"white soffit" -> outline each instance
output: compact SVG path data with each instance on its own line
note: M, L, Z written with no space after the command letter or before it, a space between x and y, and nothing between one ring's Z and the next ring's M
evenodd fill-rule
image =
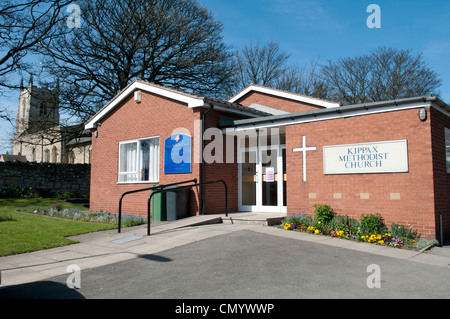
M331 102L326 101L301 95L269 88L265 87L251 85L230 99L229 102L233 103L235 102L247 94L252 91L263 93L288 99L310 104L315 105L326 108L340 107L339 103Z
M276 115L289 114L289 112L284 111L269 107L257 104L253 104L247 107L273 115Z
M204 100L202 97L196 98L192 97L179 93L149 84L137 81L129 86L126 90L122 92L85 124L85 129L91 129L95 128L95 124L102 118L112 110L125 99L136 90L142 90L148 92L181 102L186 103L189 108L204 106Z

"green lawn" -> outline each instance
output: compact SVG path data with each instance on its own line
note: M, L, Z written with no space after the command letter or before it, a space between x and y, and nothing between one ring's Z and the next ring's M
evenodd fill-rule
M67 237L92 232L113 229L117 226L107 224L91 223L38 215L27 212L36 209L48 209L59 203L63 209L72 208L86 210L84 207L57 199L37 198L35 199L0 199L0 256L5 256L64 246L77 243L66 238Z

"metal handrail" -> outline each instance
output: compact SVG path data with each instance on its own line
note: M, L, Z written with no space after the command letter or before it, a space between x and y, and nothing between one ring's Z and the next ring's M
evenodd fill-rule
M221 180L215 180L217 181L213 181L198 183L195 182L194 184L176 187L168 189L164 189L153 191L152 192L148 199L147 213L148 217L147 231L147 235L150 236L151 221L150 214L151 201L153 196L160 193L177 190L181 189L185 189L197 186L210 184L217 183L223 183L223 184L225 188L225 203L226 217L228 217L228 189L226 184L225 181Z
M143 189L136 190L125 192L120 198L119 202L118 223L118 233L121 233L122 205L123 198L127 195L146 191L152 190L156 188L162 188L179 185L182 184L194 182L195 184L197 181L196 177L195 179L176 183L164 185L155 185L151 187Z

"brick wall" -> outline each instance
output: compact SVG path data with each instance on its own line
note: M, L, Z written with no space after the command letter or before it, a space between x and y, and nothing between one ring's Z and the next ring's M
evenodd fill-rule
M101 126L97 128L98 137L93 136L92 149L91 210L102 210L117 213L120 198L122 194L128 191L150 187L154 184L143 183L135 184L118 184L118 174L119 142L149 137L160 136L160 153L159 184L169 184L196 178L200 182L200 162L194 158L200 152L201 144L198 136L200 131L201 109L191 109L182 103L142 91L142 103L136 103L132 96L127 99L105 118L101 120ZM192 173L188 174L164 174L164 141L171 136L176 128L187 129L192 137L193 154ZM229 193L229 209L237 209L237 164L223 164L206 165L205 181L222 179L226 181ZM205 213L225 213L225 203L224 188L222 184L205 186ZM147 203L150 191L126 196L123 202L123 212L147 216ZM200 187L195 187L189 193L189 214L196 215L201 211ZM206 128L217 126L221 112L214 110L208 113L206 121Z
M439 211L441 211L443 216L443 227L444 241L450 240L450 173L447 173L446 168L445 134L445 128L450 129L450 118L446 115L435 109L431 109L430 116L432 135L433 159L434 185L435 202L436 224L435 222L438 235L438 239L440 239Z
M385 219L388 226L393 222L417 228L424 238L436 238L433 171L431 129L430 121L420 122L417 109L409 110L315 122L286 127L287 141L287 205L289 214L304 212L312 214L314 204L330 204L337 213L359 218L361 214L380 213ZM323 146L398 140L408 140L409 164L409 173L335 175L323 175ZM294 153L293 148L302 147L302 136L307 136L307 147L317 147L317 151L307 152L307 182L303 182L303 168L302 153Z
M211 164L205 164L205 181L224 180L227 185L228 191L228 208L229 212L238 210L238 177L237 150L237 138L228 139L224 133L221 138L223 149L219 151L223 154L218 161ZM205 208L205 213L225 213L225 198L224 187L222 183L206 185ZM213 111L207 114L205 128L212 128L217 127L220 115L226 115L217 111ZM232 163L227 163L227 143L231 143L232 146L230 150L234 151L233 157ZM205 148L208 152L207 144L214 143L215 139L210 141L205 141ZM231 117L227 113L226 116ZM219 143L214 144L219 146Z
M97 128L98 138L93 135L92 148L92 167L90 209L108 211L114 213L118 213L119 200L122 194L128 191L141 189L153 186L149 183L140 183L118 184L119 142L159 136L160 140L160 149L159 184L169 184L186 180L199 179L200 164L192 163L192 173L164 175L164 141L172 135L175 129L179 128L188 129L194 137L194 120L200 120L200 113L191 109L182 103L142 91L142 102L139 104L135 102L132 95L114 110L109 113L107 117L101 120L101 126ZM147 216L147 203L150 192L128 195L123 202L123 212ZM191 214L197 214L199 210L199 193L196 188L189 192L189 208ZM196 146L193 137L193 154Z
M20 186L26 188L49 190L56 195L65 192L76 192L81 195L89 194L90 190L90 165L86 164L74 164L76 165L64 164L34 163L22 163L0 162L0 186L5 187Z

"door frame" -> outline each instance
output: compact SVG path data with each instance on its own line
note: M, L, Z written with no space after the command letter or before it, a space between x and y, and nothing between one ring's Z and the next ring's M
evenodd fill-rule
M286 149L286 145L282 144L278 145L262 146L254 146L241 149L238 141L238 207L239 211L260 212L272 212L287 213L287 206L283 205L284 188L283 155L283 149ZM270 206L262 205L262 193L263 189L262 172L261 153L269 149L273 149L277 150L277 181L276 179L277 187L277 206ZM255 163L256 170L255 175L256 173L256 205L242 205L242 156L244 152L256 152L256 165Z

